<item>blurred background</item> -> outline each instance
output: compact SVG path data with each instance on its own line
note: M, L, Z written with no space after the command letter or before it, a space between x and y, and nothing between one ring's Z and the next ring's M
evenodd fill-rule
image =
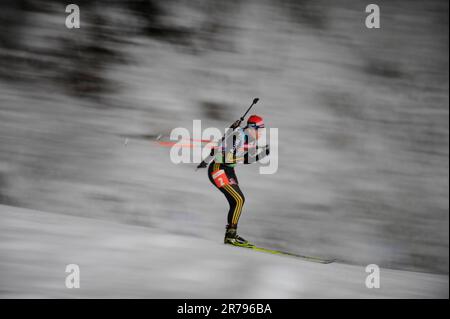
M181 0L77 1L81 14L81 29L65 28L65 1L5 0L0 3L0 204L147 227L149 234L154 231L206 239L220 243L223 237L228 205L224 197L209 183L205 170L194 172L195 164L172 164L168 148L157 147L152 138L178 127L192 128L192 119L201 119L203 128L214 126L222 129L240 116L255 96L261 99L254 111L266 118L266 126L279 128L279 169L275 175L259 175L257 164L237 168L240 185L247 199L240 221L240 233L246 238L261 245L295 252L337 257L349 264L377 263L380 267L444 274L449 270L449 74L448 1L376 1L381 10L381 29L365 28L365 1L261 0L235 1ZM126 140L124 136L147 136Z

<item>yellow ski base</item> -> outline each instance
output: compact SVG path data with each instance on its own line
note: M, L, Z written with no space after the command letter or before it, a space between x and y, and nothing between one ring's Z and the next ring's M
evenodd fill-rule
M238 247L250 249L256 251L272 254L277 255L281 255L294 257L299 258L303 260L312 262L324 264L328 264L333 262L337 260L335 259L326 259L318 257L302 255L278 250L269 249L261 247L255 246L247 246L241 245L229 244L227 245Z

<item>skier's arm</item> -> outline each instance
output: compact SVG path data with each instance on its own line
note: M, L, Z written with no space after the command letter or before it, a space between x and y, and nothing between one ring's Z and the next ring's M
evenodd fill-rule
M222 146L218 151L222 152L222 158L224 162L225 163L230 164L234 164L239 161L239 159L236 155L237 149L241 143L239 139L239 136L233 133L234 134L230 134L224 142ZM235 121L235 123L233 125L237 123Z
M270 154L270 148L267 144L263 149L262 153L261 151L256 157L257 162L258 161L264 158Z
M202 161L197 167L197 169L202 168L206 168L210 162L211 162L214 157L214 149L212 149L209 155L204 159Z
M233 138L233 134L230 134L230 136L228 136L227 140L222 140L221 142L217 147L217 149L212 149L210 153L197 167L197 169L202 168L206 168L210 162L214 159L215 155L215 151L222 151L223 142L225 142L225 145L229 145L234 142ZM241 120L237 120L232 124L230 125L229 130L230 128L233 132L240 126ZM230 152L227 154L225 154L225 159L226 157L229 161L233 153L230 154ZM227 135L228 131L226 131Z
M246 153L245 157L244 164L251 164L260 160L264 158L270 154L270 149L268 145L265 146L260 148L260 152L256 154L252 154L249 152Z

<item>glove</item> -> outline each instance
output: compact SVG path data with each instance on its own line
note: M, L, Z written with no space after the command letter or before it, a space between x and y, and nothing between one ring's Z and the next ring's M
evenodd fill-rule
M206 168L207 167L207 163L203 161L197 166L197 169L202 168Z
M238 120L234 122L230 127L230 128L234 130L235 129L239 127L241 123L241 120Z

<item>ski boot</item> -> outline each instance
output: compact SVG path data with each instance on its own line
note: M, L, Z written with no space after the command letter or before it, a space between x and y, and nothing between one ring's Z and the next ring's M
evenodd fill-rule
M237 234L236 228L229 228L227 227L224 239L224 243L236 246L245 247L253 247L254 245L238 235Z

